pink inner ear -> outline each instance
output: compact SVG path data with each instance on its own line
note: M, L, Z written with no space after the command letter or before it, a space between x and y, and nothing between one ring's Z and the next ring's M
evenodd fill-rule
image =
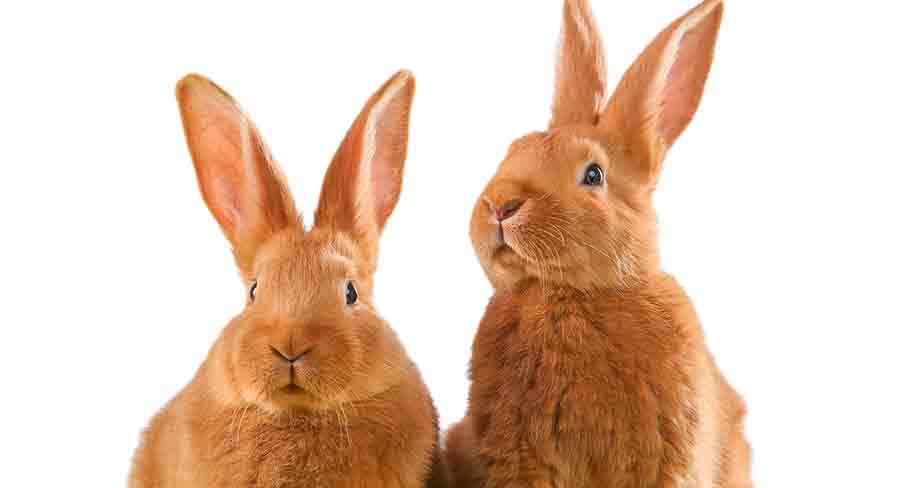
M240 197L245 178L240 135L234 113L206 110L195 115L198 119L196 128L188 131L188 140L196 156L201 162L198 168L201 189L213 214L231 238L241 223L240 218L242 210Z
M316 226L327 226L347 231L373 245L368 250L374 258L377 254L377 239L387 219L392 212L399 196L406 153L410 106L414 92L414 79L409 72L399 71L372 95L349 130L337 152L326 174L315 216Z
M661 97L661 110L658 129L667 144L671 145L678 137L689 123L698 108L712 59L713 49L721 14L721 8L708 15L690 30L684 33L674 54L675 58L667 74Z
M407 126L409 118L409 105L405 93L398 93L381 111L375 123L374 141L366 141L367 144L375 143L371 167L372 196L376 219L379 227L383 226L396 205L401 188L402 174L407 146Z
M196 99L186 104L184 112L188 142L196 162L201 189L210 209L230 238L240 224L241 205L240 194L245 177L242 151L238 117L233 108L224 106L216 97L204 94L195 94Z
M230 95L210 81L198 75L188 75L177 85L177 94L186 136L203 196L211 212L232 244L239 266L246 271L259 244L276 230L300 220L278 167L271 158L257 130Z

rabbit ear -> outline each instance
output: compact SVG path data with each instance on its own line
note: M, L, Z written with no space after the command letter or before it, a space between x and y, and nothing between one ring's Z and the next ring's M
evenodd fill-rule
M384 84L368 101L346 135L327 172L315 217L315 225L328 227L349 233L367 254L373 271L377 253L378 238L400 195L407 148L410 113L415 87L414 77L407 71L399 71Z
M232 245L238 266L246 278L250 278L252 263L258 248L273 233L292 224L302 229L301 220L280 169L274 161L254 125L231 96L208 79L198 75L188 75L177 84L176 91L186 137L203 197L208 207Z
M605 101L607 89L607 75L606 60L602 41L589 5L588 0L565 0L563 18L556 72L556 83L550 128L574 124L595 124Z
M624 144L640 165L644 177L652 181L658 173L667 151L686 127L698 108L712 61L714 49L723 12L722 0L707 0L671 24L649 45L628 70L609 103L604 117L624 139Z

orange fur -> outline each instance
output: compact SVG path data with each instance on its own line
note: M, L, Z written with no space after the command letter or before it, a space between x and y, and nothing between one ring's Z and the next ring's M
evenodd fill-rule
M184 78L176 88L186 134L204 199L234 248L235 260L248 286L254 287L243 312L228 323L194 378L151 422L135 455L129 484L133 487L216 486L442 487L445 474L437 446L438 415L419 373L388 324L378 316L371 299L378 238L400 194L414 81L408 72L399 72L374 94L348 133L328 171L314 228L306 232L283 177L252 123L232 98L207 79L194 75ZM358 292L358 301L351 305L345 297L349 280ZM291 363L282 357L303 357Z
M550 130L516 140L472 211L471 234L479 259L495 290L474 340L470 372L472 381L467 416L447 433L446 454L454 484L460 487L750 487L749 446L743 436L744 403L722 376L706 346L700 324L688 297L675 280L660 269L653 195L665 154L694 116L707 78L723 8L720 0L708 0L671 24L650 44L625 75L608 105L604 105L605 75L602 46L586 0L567 0ZM584 184L585 170L595 164L604 171L602 185Z

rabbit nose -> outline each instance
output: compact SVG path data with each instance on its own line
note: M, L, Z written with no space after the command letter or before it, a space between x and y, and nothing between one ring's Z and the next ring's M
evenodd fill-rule
M498 222L501 222L513 216L523 204L525 200L517 199L513 199L501 205L495 209L495 216Z
M270 345L270 349L275 356L280 360L287 363L292 364L301 360L313 349L309 348L298 354L294 356L290 356L283 353L278 349Z

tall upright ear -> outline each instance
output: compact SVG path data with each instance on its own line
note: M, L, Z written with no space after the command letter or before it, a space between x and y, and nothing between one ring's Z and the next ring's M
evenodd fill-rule
M607 70L603 43L590 8L588 0L565 0L556 73L555 91L550 128L576 124L595 124L604 104L607 91Z
M604 119L624 139L623 143L634 161L641 166L642 177L652 182L658 174L666 153L692 119L699 105L713 58L715 45L723 12L722 0L706 0L670 25L655 38L627 71L609 103Z
M302 230L300 218L281 171L273 159L254 125L232 97L211 81L199 75L188 75L177 84L176 93L188 145L193 161L202 195L208 207L232 246L238 267L246 279L251 279L253 260L260 245L275 232L290 225L296 225Z
M373 271L377 255L378 238L400 195L408 141L408 131L411 107L415 89L415 80L409 71L398 71L368 101L346 135L327 172L315 217L315 225L329 227L349 233L367 254Z

